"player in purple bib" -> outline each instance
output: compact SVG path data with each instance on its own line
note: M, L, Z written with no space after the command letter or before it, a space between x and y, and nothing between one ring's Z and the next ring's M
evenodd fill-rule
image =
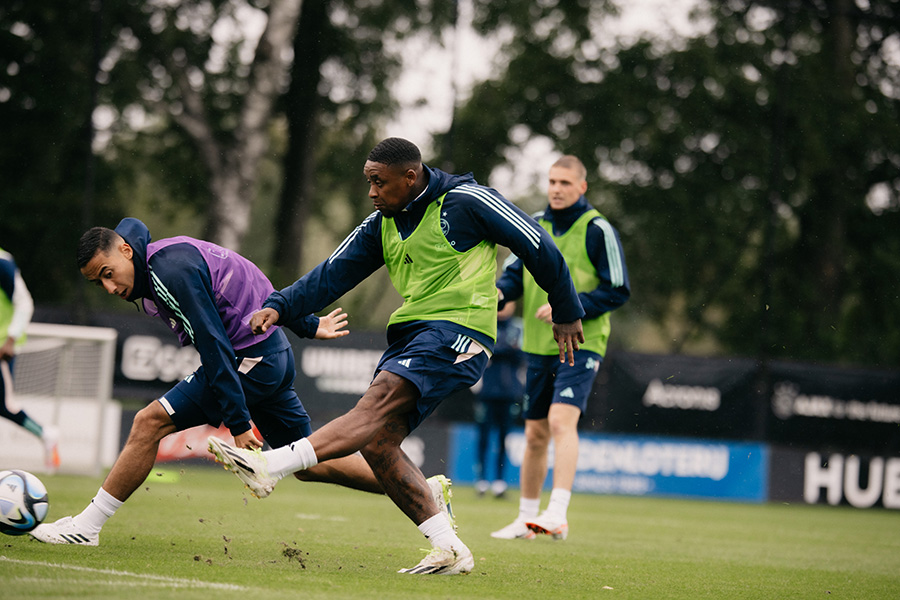
M248 325L251 316L275 289L263 273L250 261L228 249L204 241L182 236L153 242L146 226L138 219L126 218L113 230L97 226L84 234L79 242L78 265L85 278L129 302L139 302L146 313L161 318L185 345L193 345L201 357L201 367L136 414L128 440L96 496L81 514L38 526L31 534L41 542L98 546L100 528L145 480L154 465L160 440L171 433L205 424L217 427L224 423L238 447L255 451L264 445L251 428L254 423L268 445L278 447L311 434L310 419L294 389L295 365L291 345L281 328L272 328L263 336L253 335ZM309 481L325 481L376 493L383 491L365 461L357 455L323 463L321 470L297 478ZM324 317L306 316L294 331L309 338L332 339L345 335L346 315L338 309Z

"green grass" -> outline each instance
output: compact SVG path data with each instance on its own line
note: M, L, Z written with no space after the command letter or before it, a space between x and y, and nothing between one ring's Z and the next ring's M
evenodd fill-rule
M714 599L900 598L900 513L819 506L753 505L575 494L569 512L569 540L499 541L488 534L515 518L517 495L505 500L476 497L472 488L455 487L454 506L463 539L475 553L476 567L469 576L421 577L398 575L396 569L416 564L428 542L388 499L327 485L283 481L271 497L261 501L243 494L237 479L218 468L186 467L177 483L166 483L154 473L103 530L100 547L49 546L25 537L0 536L0 595L5 600L42 598L239 599L373 599L489 598ZM43 476L51 495L50 520L80 511L96 491L101 479L67 476Z

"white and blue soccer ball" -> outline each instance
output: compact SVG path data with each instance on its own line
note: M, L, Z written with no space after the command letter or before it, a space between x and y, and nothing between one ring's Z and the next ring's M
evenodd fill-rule
M34 475L28 472L20 470L5 470L0 472L0 532L10 535L22 535L31 531L43 522L48 512L49 506L48 493L43 483Z

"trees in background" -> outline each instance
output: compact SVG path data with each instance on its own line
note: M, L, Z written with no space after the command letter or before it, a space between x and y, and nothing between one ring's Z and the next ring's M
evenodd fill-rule
M368 151L380 140L384 121L398 109L390 89L403 67L403 42L414 35L431 35L436 41L455 17L454 2L403 0L388 2L361 2L357 0L331 0L305 3L294 42L291 84L281 103L288 134L283 159L283 177L275 219L272 223L274 238L270 262L272 279L290 283L302 272L304 244L311 217L320 227L329 228L339 240L372 209L366 201L360 173ZM350 218L335 220L328 211L335 202Z
M651 323L665 350L679 352L710 340L717 349L747 355L847 361L896 366L900 353L900 299L893 284L900 274L900 10L888 1L812 0L711 2L700 6L709 28L695 37L668 46L646 40L622 46L602 35L605 14L601 6L563 0L510 11L478 2L477 22L484 28L512 31L505 49L509 64L501 75L478 86L456 117L453 152L490 168L502 164L504 155L531 137L548 137L558 151L578 155L590 166L590 199L621 228L635 294L625 314ZM648 331L629 329L634 336Z
M699 4L703 26L693 39L620 40L609 22L617 3L564 0L535 3L501 3L473 0L477 30L505 39L498 76L477 86L458 110L451 131L434 145L445 150L433 162L473 170L482 182L530 140L543 137L558 151L578 155L590 167L590 199L620 227L632 273L634 298L619 317L621 345L669 351L707 351L891 365L900 363L900 235L900 7L887 0L732 0ZM453 21L455 3L407 0L302 2L298 0L144 0L38 3L11 0L0 8L0 244L14 252L38 302L73 302L79 289L71 251L84 227L140 211L157 235L192 233L241 249L269 271L276 286L287 284L303 270L301 239L315 239L325 228L329 247L371 210L361 199L360 165L397 106L389 90L402 65L403 40L415 34L438 36ZM358 314L355 326L380 326L377 315Z
M16 216L10 234L20 247L36 232L59 228L62 234L49 238L52 255L33 260L38 272L72 272L72 251L61 253L60 248L73 248L84 228L135 211L136 204L195 207L205 220L204 237L238 249L249 226L250 208L256 193L258 166L268 148L268 130L274 106L286 86L292 40L301 0L270 0L267 13L242 0L213 0L173 3L151 0L108 2L93 0L89 3L62 2L49 5L15 1L0 9L0 30L10 52L3 54L7 94L0 116L11 135L23 139L17 150L11 143L6 152L17 164L5 164L12 174L8 191L21 206L8 207ZM64 291L53 287L74 277L61 273L60 279L37 285L49 297L65 297ZM253 23L263 30L254 39Z
M270 263L280 278L295 278L301 267L303 230L307 217L323 213L319 207L347 194L349 173L358 173L367 148L374 144L385 119L397 107L389 90L402 65L403 40L411 35L438 35L454 18L454 3L399 0L372 3L355 0L337 0L303 3L299 0L192 0L174 3L157 0L102 1L44 6L16 1L0 11L0 33L21 55L58 54L59 66L9 53L10 76L5 87L13 96L5 107L28 118L9 118L23 137L34 137L38 116L49 110L79 132L73 152L86 161L89 154L101 169L110 166L109 179L87 181L81 172L67 206L78 212L87 185L95 186L96 206L121 214L138 209L163 222L178 221L182 231L240 250L248 232L267 231L266 255L253 258ZM66 93L58 94L46 84L30 96L36 104L26 104L27 86L56 75L63 71L53 84ZM254 214L259 194L278 198ZM43 186L30 169L17 171ZM66 226L77 230L85 224L68 221ZM88 152L95 123L94 154ZM251 219L266 221L266 227L253 226Z
M101 166L94 171L91 166L89 121L95 88L91 83L97 70L98 45L93 42L98 25L93 11L85 10L84 2L62 1L49 7L23 0L12 0L0 6L0 240L0 244L14 254L36 299L72 297L77 273L72 272L73 254L62 252L59 247L74 247L84 220L85 193L89 179L104 182L111 174Z

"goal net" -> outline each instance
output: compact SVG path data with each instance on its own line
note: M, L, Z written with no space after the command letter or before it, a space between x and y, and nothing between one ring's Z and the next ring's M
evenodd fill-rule
M121 406L112 400L112 388L115 360L116 329L41 323L31 323L26 330L28 340L17 352L13 374L13 394L6 402L11 409L24 409L29 416L43 426L56 428L59 434L60 473L96 475L114 462L120 445ZM0 469L15 468L38 472L46 472L43 443L33 434L5 419L0 419Z

